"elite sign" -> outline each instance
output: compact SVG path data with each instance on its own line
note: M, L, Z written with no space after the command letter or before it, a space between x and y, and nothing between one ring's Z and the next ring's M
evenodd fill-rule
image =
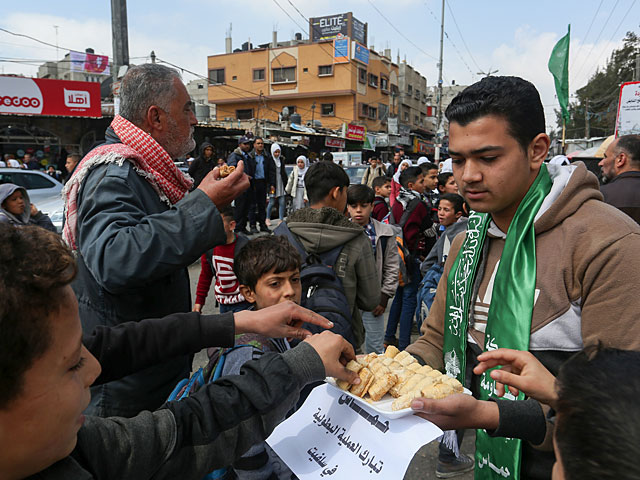
M90 117L101 118L101 107L100 84L96 82L84 82L20 77L0 76L0 114Z

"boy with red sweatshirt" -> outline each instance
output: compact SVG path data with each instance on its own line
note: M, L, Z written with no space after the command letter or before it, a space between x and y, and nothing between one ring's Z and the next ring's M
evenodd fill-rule
M234 207L228 206L219 210L222 218L227 239L225 244L216 246L201 256L201 271L196 290L196 300L193 311L201 312L206 300L213 278L215 277L214 295L220 306L220 313L235 312L247 309L251 304L247 302L240 291L240 286L234 272L234 261L240 251L249 240L246 236L234 232L236 225L234 218Z

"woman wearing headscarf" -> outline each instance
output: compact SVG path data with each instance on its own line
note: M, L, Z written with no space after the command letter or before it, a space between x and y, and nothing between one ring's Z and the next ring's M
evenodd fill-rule
M285 167L285 160L281 153L281 148L278 143L273 143L271 146L271 160L274 164L275 178L275 185L271 185L269 191L269 201L266 214L266 224L270 225L271 212L274 205L278 202L278 218L282 221L285 216L286 204L285 187L287 183L287 177Z
M393 206L400 192L401 187L400 180L400 176L403 171L411 165L411 161L406 159L401 161L396 172L393 176L391 183L391 193L389 199L391 208Z
M308 169L309 164L308 159L303 155L299 155L296 161L297 166L293 170L288 180L285 191L293 197L293 211L304 207L308 200L306 190L304 183L304 177Z

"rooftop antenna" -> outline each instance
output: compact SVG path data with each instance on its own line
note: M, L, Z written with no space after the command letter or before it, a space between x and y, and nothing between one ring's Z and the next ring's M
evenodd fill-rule
M60 60L59 59L59 55L58 38L58 32L59 26L55 25L53 25L54 30L55 28L56 44L56 61Z

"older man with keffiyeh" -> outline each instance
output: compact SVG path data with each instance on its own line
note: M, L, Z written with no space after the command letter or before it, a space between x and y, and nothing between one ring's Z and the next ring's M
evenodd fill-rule
M94 149L79 163L64 190L66 209L63 237L77 254L78 275L73 287L78 300L83 329L88 332L101 325L110 325L190 311L191 304L189 279L186 267L207 250L226 240L218 207L228 204L249 185L241 165L227 178L218 181L218 170L214 169L193 192L187 194L193 181L177 169L173 160L194 149L193 128L196 123L191 100L177 72L165 66L148 64L131 68L122 81L120 110L107 130L105 144ZM119 381L96 387L88 413L103 416L133 416L142 410L153 410L161 405L177 382L190 373L191 357L178 357Z

